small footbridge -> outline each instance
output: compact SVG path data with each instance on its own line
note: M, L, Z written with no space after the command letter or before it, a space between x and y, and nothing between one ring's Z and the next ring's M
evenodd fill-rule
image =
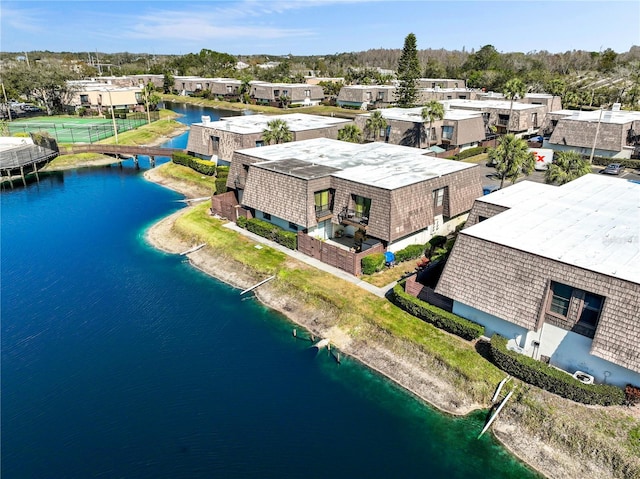
M133 158L136 163L139 155L150 157L151 166L155 166L155 156L161 156L171 157L173 153L177 152L186 153L186 149L174 148L167 148L156 146L126 145L112 145L90 144L85 145L73 144L60 149L60 154L97 153L113 156L117 158Z

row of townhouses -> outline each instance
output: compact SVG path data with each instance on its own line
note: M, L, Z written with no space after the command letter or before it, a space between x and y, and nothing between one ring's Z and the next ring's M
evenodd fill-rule
M593 376L595 381L618 385L640 384L640 322L640 244L637 211L640 200L640 185L618 178L588 175L561 187L524 181L483 197L479 166L435 157L429 150L404 145L402 131L421 121L419 109L381 109L391 128L379 141L357 144L335 140L340 129L349 124L364 125L369 113L351 120L300 114L280 115L293 132L293 142L263 147L262 132L273 117L261 115L225 118L192 125L187 150L229 164L228 192L212 197L212 210L225 218L255 217L297 233L299 251L359 276L361 257L375 252L396 251L410 244L423 244L435 234L446 235L467 220L433 293L448 300L452 312L485 326L488 336L496 332L509 339L509 348L572 373L578 371ZM447 125L459 129L450 139L469 145L486 133L483 110L447 108L436 138ZM550 98L535 98L536 102L522 103L521 118L528 118ZM600 116L601 128L626 112L617 112L609 118L605 112ZM489 108L500 99L476 100ZM366 234L362 245L356 245L357 231ZM567 115L561 113L555 130Z

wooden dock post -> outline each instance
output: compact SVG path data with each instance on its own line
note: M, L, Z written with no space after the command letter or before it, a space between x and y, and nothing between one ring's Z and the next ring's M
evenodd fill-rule
M150 165L152 168L155 167L155 156L151 156L149 157L150 159Z
M22 166L20 167L22 182L23 180L23 184L26 188L26 185L27 187L26 180L24 172L24 167Z

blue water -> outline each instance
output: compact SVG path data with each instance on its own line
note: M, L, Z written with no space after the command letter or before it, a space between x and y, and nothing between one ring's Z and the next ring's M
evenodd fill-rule
M144 229L181 206L179 195L144 180L135 165L127 164L47 175L38 183L1 193L1 305L2 478L267 478L328 477L531 478L536 476L503 451L488 435L476 441L485 415L454 419L440 414L397 387L346 357L340 366L325 354L308 349L310 343L292 338L292 326L286 319L190 267L181 257L159 253L144 243ZM182 121L198 121L203 110L171 105L187 114ZM172 141L175 147L187 144L185 135Z

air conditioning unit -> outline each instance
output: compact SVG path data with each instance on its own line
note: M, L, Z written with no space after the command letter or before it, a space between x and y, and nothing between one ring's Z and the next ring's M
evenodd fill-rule
M614 103L612 106L611 111L616 112L620 111L621 109L621 103Z

